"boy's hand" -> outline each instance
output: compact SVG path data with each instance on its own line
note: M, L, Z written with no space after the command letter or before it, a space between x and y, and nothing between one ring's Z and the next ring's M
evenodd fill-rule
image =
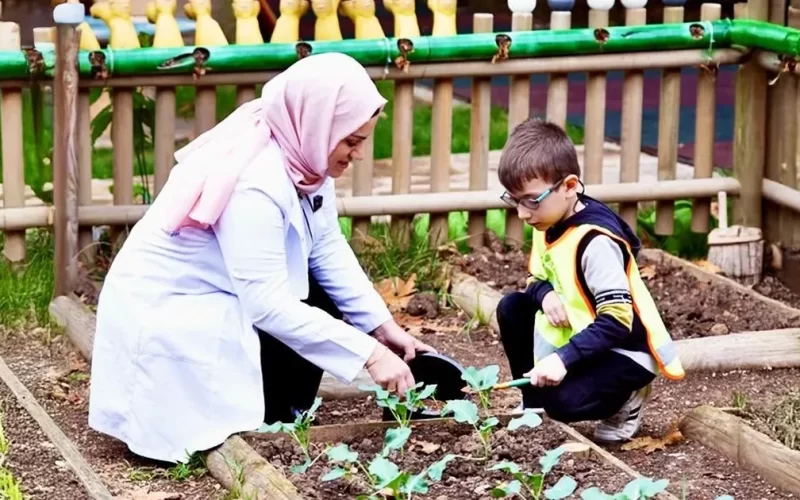
M531 379L531 385L539 387L548 386L554 386L559 384L563 379L567 372L565 365L557 353L553 353L540 360L531 371L523 375Z
M566 311L559 297L555 291L551 291L545 295L542 304L542 309L548 320L553 326L568 328L570 325Z

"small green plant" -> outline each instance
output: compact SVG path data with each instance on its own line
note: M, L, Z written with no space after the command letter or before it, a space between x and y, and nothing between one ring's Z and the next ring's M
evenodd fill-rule
M477 394L484 413L488 415L490 404L490 393L494 385L498 383L499 379L499 373L500 369L499 365L490 365L480 369L473 367L469 367L465 369L461 379L468 383L469 388Z
M437 387L435 384L425 386L421 381L411 388L407 389L402 398L386 390L375 384L371 385L360 386L359 389L363 391L375 392L376 402L379 407L388 408L400 426L404 428L409 427L411 418L414 412L425 408L424 400L433 397Z
M319 455L312 459L310 452L310 441L309 428L315 417L316 412L322 402L322 398L316 397L311 407L307 410L297 415L294 422L288 423L278 422L268 425L265 424L260 427L257 432L270 433L277 433L282 432L288 434L297 443L305 457L305 461L302 464L291 467L292 473L303 473L315 463L324 453Z
M386 458L382 453L375 457L365 466L359 459L359 454L351 449L345 444L340 444L327 450L328 463L338 464L319 479L324 482L342 479L352 482L359 479L366 484L365 488L369 493L356 496L356 500L376 500L382 497L388 497L400 500L410 500L414 494L426 494L429 489L429 481L440 481L447 464L458 457L452 454L448 454L419 473L413 474L403 471L394 463Z
M5 500L23 500L23 494L19 482L5 466L9 450L9 444L4 432L3 419L3 414L0 409L0 499Z

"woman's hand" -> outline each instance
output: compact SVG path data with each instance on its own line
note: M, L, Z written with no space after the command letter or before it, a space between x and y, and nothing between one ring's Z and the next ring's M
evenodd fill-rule
M542 310L547 318L551 325L566 328L570 326L566 310L555 291L551 291L545 295L542 304Z
M384 345L379 343L376 347L365 365L367 370L374 382L386 390L397 393L402 396L407 390L415 385L415 380L408 365Z
M415 356L417 351L436 353L434 348L418 340L408 333L395 322L392 320L385 323L376 329L373 336L381 343L388 347L398 354L403 356L403 360L407 362L411 361Z

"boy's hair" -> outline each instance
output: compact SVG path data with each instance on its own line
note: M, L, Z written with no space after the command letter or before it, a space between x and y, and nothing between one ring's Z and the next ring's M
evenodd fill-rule
M580 169L574 145L561 127L549 121L536 118L530 118L518 125L509 137L500 158L498 172L499 181L508 191L519 192L523 190L526 183L534 179L540 179L546 182L554 183L571 174L580 176Z

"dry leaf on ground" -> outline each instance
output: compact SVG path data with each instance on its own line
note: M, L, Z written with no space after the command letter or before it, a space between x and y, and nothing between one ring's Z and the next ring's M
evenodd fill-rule
M677 444L683 440L683 435L677 428L673 428L668 433L663 436L654 438L650 436L645 436L636 438L622 446L621 449L624 451L643 450L645 454L650 454L657 450L663 450L668 446Z
M651 279L655 277L657 273L655 266L644 266L639 269L639 273L642 278L645 279Z
M148 492L147 488L144 488L128 492L118 498L121 500L178 500L183 498L183 494L172 492L162 492L160 491Z
M435 452L439 450L441 446L437 444L425 441L419 441L415 443L419 447L420 451L426 454L430 454Z
M717 274L721 273L722 269L710 262L706 260L699 260L694 262L697 266L707 271Z
M416 291L415 285L416 279L416 274L412 274L407 281L398 277L388 278L382 280L374 285L376 289L384 300L391 311L396 312L405 309L411 299Z

